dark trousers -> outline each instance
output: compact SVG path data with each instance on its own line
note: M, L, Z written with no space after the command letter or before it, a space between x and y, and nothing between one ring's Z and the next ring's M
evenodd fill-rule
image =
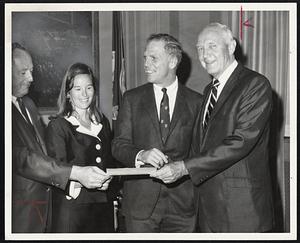
M125 217L126 228L126 232L137 233L157 233L161 232L170 233L174 233L178 232L185 233L189 233L194 232L195 228L195 214L191 215L192 214L186 215L188 214L183 213L174 206L171 199L168 195L167 191L163 189L160 194L158 201L150 217L146 219L136 219L129 216Z
M57 212L53 212L52 228L52 232L69 233L107 233L114 232L114 225L113 202L108 202L106 203L96 203L78 204L74 204L70 207L64 209L63 218L62 215L57 215L56 216Z

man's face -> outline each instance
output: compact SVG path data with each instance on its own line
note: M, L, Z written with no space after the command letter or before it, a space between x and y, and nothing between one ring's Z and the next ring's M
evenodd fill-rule
M218 78L231 63L233 57L229 47L226 43L226 41L220 31L213 29L208 29L199 34L197 45L198 56L202 66L206 69L209 74L216 78Z
M174 72L174 68L172 63L171 62L172 57L166 52L165 47L164 49L165 44L163 41L159 41L153 40L148 43L145 50L144 55L144 67L148 82L156 84L163 87L163 86L167 86L170 82L174 81L172 76Z
M28 93L29 92L29 88L33 79L32 75L33 67L31 56L25 51L20 49L16 49L13 51L12 64L12 94L17 97L22 97Z

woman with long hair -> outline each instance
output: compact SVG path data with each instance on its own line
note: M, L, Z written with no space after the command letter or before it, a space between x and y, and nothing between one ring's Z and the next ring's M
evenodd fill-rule
M58 101L58 113L56 118L50 121L46 131L46 143L49 155L54 157L61 161L76 165L96 165L104 171L108 167L112 167L113 159L111 153L111 133L109 123L107 119L96 106L96 84L94 75L90 67L85 64L79 63L75 63L68 68L62 83ZM110 192L110 188L109 184L112 179L104 172L102 187L93 190L82 187L78 182L70 181L68 189L64 191L58 189L54 189L53 194L53 210L51 232L80 233L89 233L114 232L113 196Z

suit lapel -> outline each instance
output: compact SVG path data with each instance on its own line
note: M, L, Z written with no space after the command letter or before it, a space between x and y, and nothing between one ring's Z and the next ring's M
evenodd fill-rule
M24 99L24 103L30 114L30 116L32 120L33 126L35 130L36 135L38 139L38 141L44 153L47 154L47 152L45 144L42 133L42 129L40 125L40 122L36 119L38 119L38 115L37 115L35 110L32 107L30 102L27 102L27 99Z
M222 91L214 108L211 116L211 120L213 120L215 115L217 114L220 109L224 104L229 96L236 85L237 80L238 82L238 77L243 68L242 65L239 64L229 78Z
M178 83L178 89L176 97L175 105L171 121L168 137L171 134L175 127L179 119L181 118L188 108L185 101L183 88L182 87L180 83Z
M158 137L161 137L160 130L159 126L158 113L156 106L155 97L154 93L153 86L152 84L149 84L146 89L143 95L144 99L143 98L142 108L147 111L147 113L149 116L154 128L155 128L155 132L156 132Z
M240 63L234 71L229 78L224 87L221 93L213 110L207 126L206 131L203 138L203 143L206 137L207 131L209 128L216 115L220 110L225 103L228 98L229 98L232 91L236 85L236 82L238 82L238 78L240 74L240 73L243 69L243 66ZM209 93L209 91L206 98L206 100L207 100ZM203 113L201 117L202 119L203 122ZM204 110L203 108L203 112L204 114Z
M210 93L211 87L211 81L206 87L204 91L204 99L203 106L201 110L200 121L200 126L201 126L200 128L203 134L204 131L203 128L203 124L205 109L205 107L208 101ZM201 136L201 142L203 141L203 137L205 136Z

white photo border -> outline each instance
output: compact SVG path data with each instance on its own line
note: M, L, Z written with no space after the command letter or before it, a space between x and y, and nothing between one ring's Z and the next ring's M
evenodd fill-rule
M297 101L297 14L297 3L84 3L44 4L46 3L35 4L19 4L5 3L5 37L4 41L5 55L5 103L4 101L5 114L4 118L5 124L5 216L5 240L75 240L143 240L147 239L156 240L296 240L297 236ZM167 233L152 234L128 233L83 234L24 234L11 233L11 187L12 179L11 172L12 170L11 139L11 60L12 12L25 11L132 11L160 11L164 10L185 11L239 11L241 6L243 6L244 11L289 11L290 25L289 37L290 53L290 101L290 233L187 233Z

